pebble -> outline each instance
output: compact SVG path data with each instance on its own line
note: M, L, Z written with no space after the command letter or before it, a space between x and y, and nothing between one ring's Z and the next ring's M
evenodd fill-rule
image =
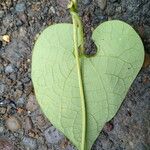
M22 21L18 19L16 19L16 26L19 27L23 25Z
M15 8L16 11L18 12L22 12L26 10L26 6L25 3L21 2L23 3L18 3Z
M1 135L4 131L6 129L2 126L0 126L0 133Z
M73 146L69 145L64 149L67 150L75 150L75 148Z
M4 11L0 10L0 17L1 19L4 15Z
M94 17L93 21L94 23L98 23L102 21L107 20L107 16L105 16L103 15L101 10L97 7L96 9L95 7L94 13ZM92 45L91 44L91 46L92 46Z
M33 124L32 121L30 117L26 117L25 120L25 130L28 131L32 129L33 128Z
M82 0L82 2L84 5L88 5L93 1L91 0Z
M6 48L5 50L4 57L5 58L13 64L16 64L21 61L22 57L23 54L24 56L24 52L26 48L26 44L21 41L19 40L21 39L13 39Z
M43 115L39 115L36 117L36 121L37 123L40 128L45 126L46 125L46 121Z
M112 148L113 144L113 142L108 139L104 140L102 142L102 148L105 150L110 150Z
M13 80L12 81L16 82L17 78L17 74L13 73L12 72L9 76L9 79Z
M117 7L116 10L117 13L121 13L122 9L122 7Z
M97 0L97 2L99 6L101 9L102 10L104 10L105 9L107 4L107 0Z
M48 128L44 131L44 135L45 137L47 142L51 144L56 144L57 143L64 138L63 134L62 134L56 129L52 126Z
M36 139L29 137L25 136L22 141L24 145L26 148L26 149L30 149L33 150L37 149L38 145L37 147L37 143Z
M4 93L5 89L5 85L0 83L0 94L2 95Z
M14 96L17 100L18 99L22 96L23 92L22 90L16 89L16 91L14 92Z
M12 143L9 141L5 139L0 138L0 150L14 150L14 146L13 143Z
M50 10L54 15L56 12L53 6L52 7L51 5Z
M7 0L6 3L7 7L10 8L13 4L12 0Z
M33 131L35 130L31 130L28 132L28 136L34 138L35 138L39 137L37 133L38 132Z
M21 22L21 24L26 23L27 23L27 15L24 13L20 13L18 16Z
M19 33L20 37L25 37L27 32L26 29L27 28L22 27L19 29Z
M115 13L116 7L114 5L110 5L106 10L106 12L109 17L114 15Z
M67 147L69 146L69 141L65 138L61 142L60 146L63 149L67 150ZM70 149L70 150L72 150ZM71 147L70 147L71 148Z
M3 35L2 37L3 41L9 43L10 41L10 36L8 35Z
M45 143L44 145L41 145L37 148L40 150L51 150L49 149L48 148L46 144Z
M9 64L11 65L6 66L5 69L5 73L8 74L14 72L14 68L13 65Z
M16 131L21 128L21 126L19 120L15 117L12 116L6 120L6 126L9 130L14 131Z
M6 107L0 107L0 115L4 115L6 113L7 109Z
M35 111L38 107L35 96L34 95L30 95L28 99L27 106L26 104L26 109L31 112Z
M22 97L20 97L16 102L17 106L22 107L25 105L25 99Z
M67 8L68 3L69 5L70 0L57 0L57 2L61 7L66 8Z

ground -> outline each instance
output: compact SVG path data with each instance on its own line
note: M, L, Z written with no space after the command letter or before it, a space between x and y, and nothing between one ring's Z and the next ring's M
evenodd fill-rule
M68 0L8 0L0 0L0 150L32 150L36 149L41 150L75 150L71 143L64 137L64 135L54 128L50 122L45 118L36 102L35 96L31 79L31 60L33 45L40 32L49 25L62 22L72 22L66 6ZM92 150L147 150L150 148L149 129L150 118L149 114L150 106L150 67L149 63L150 45L150 0L83 0L79 2L79 11L84 24L84 29L86 36L86 46L87 52L92 52L94 48L90 37L93 29L101 23L107 20L116 19L123 20L133 26L135 30L139 33L143 41L146 53L146 60L144 65L129 91L120 109L115 117L111 121L106 124L92 148Z

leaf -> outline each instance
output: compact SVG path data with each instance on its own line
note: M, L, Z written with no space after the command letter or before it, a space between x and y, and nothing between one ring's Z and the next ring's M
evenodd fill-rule
M114 117L127 93L132 83L139 71L143 63L144 57L144 49L140 38L131 26L121 21L108 21L97 27L93 34L93 39L97 47L97 53L95 57L87 58L85 57L81 58L82 68L82 78L84 86L84 92L86 100L86 112L87 116L86 121L86 140L87 150L90 150L93 144L103 127L105 123ZM32 79L34 86L37 99L44 113L54 126L64 133L74 144L79 150L81 150L82 109L80 99L78 80L75 57L73 53L72 24L56 24L58 25L53 25L44 30L42 34L39 37L34 48L32 62Z

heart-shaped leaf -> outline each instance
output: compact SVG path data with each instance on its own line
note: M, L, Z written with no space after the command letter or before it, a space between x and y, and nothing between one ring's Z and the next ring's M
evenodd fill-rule
M109 21L100 25L93 33L93 39L97 47L97 52L96 56L90 58L84 57L80 58L82 70L82 77L86 102L86 150L90 150L93 143L102 129L105 123L114 117L127 93L129 88L139 71L143 63L144 57L144 52L143 45L140 38L131 26L121 21ZM71 24L58 24L49 27L43 31L43 32L39 37L34 48L32 62L32 78L37 99L44 113L54 126L64 133L74 144L79 150L81 149L82 125L82 109L81 102L75 58L73 52L73 30Z

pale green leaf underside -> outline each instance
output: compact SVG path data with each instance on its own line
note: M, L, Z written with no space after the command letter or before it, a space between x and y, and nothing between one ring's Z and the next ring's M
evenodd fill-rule
M82 68L84 88L86 101L87 119L87 150L90 150L93 143L99 134L105 123L111 119L116 113L125 97L128 90L139 71L142 65L144 57L144 52L143 45L139 37L132 27L125 23L120 21L109 21L100 25L93 33L93 39L98 48L96 56L91 58L82 58ZM32 78L37 99L44 113L53 124L57 128L65 134L76 146L80 150L81 138L82 120L79 89L76 65L75 59L73 53L72 24L58 24L49 27L41 33L37 41L34 48L32 62Z

